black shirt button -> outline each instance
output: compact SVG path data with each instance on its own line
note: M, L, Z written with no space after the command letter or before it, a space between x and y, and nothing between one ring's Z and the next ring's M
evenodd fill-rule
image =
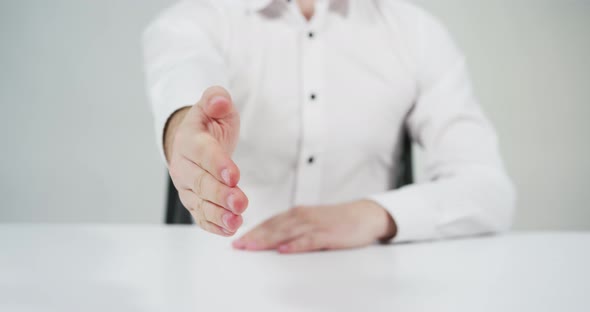
M314 32L310 31L308 34L308 36L310 39L314 37Z
M308 164L310 164L310 165L314 163L315 159L313 156L310 156L308 159Z
M310 95L310 99L313 100L317 99L316 98L316 94L314 93L313 93Z

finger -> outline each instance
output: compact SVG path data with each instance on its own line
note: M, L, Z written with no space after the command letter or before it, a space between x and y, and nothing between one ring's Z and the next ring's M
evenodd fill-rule
M169 169L172 180L176 188L179 190L187 189L191 191L197 187L201 187L203 183L208 183L205 174L206 172L191 161L183 157L171 164ZM247 207L248 203L248 200L245 194L239 188L235 187L236 188L229 188L229 195L225 198L219 198L215 201L218 205L230 210L236 214L242 214ZM224 192L220 191L216 191L223 196ZM224 186L217 186L221 188Z
M217 180L210 174L206 171L196 166L196 174L193 179L191 190L199 197L205 200L212 202L233 212L239 215L243 213L247 207L248 203L247 197L239 187L230 188Z
M218 86L214 86L209 88L204 92L198 105L208 117L215 119L221 119L232 118L237 115L237 113L234 106L230 95L228 91L222 87Z
M200 198L195 194L187 189L180 192L181 200L185 205L189 211L193 212L193 215L200 219L204 219L227 230L226 233L230 233L233 235L242 224L243 220L241 216L237 215L226 209L206 200Z
M260 247L265 250L273 249L277 249L280 245L284 243L295 239L309 232L311 228L308 224L295 222L285 222L278 227L276 231L270 232L269 235L262 237L258 240Z
M194 178L198 174L197 167L193 162L188 159L184 157L178 157L171 162L169 166L169 173L173 183L177 190L191 189Z
M236 231L230 231L212 222L207 220L205 212L198 207L203 205L200 203L204 201L190 191L186 190L183 190L178 193L183 204L191 214L196 224L201 228L211 233L227 237L234 235Z
M245 234L239 239L233 242L233 247L238 249L257 250L264 250L262 242L263 238L270 233L276 230L276 224L282 222L282 218L284 217L284 214L280 214L263 222Z
M300 237L288 242L281 245L277 249L279 253L288 254L300 253L318 251L323 250L327 248L326 239L325 235L317 232L300 236Z
M250 231L241 238L233 243L234 247L239 249L256 250L265 250L276 249L280 244L294 239L302 235L311 229L310 225L301 221L288 212L276 216L266 221Z
M225 229L229 233L234 234L242 224L243 220L241 216L237 215L226 209L206 200L202 200L199 207L196 209L201 209L204 215L206 220Z
M231 187L237 186L240 178L240 173L236 164L232 161L230 157L222 147L217 140L207 133L202 133L190 139L189 143L182 146L180 150L183 156L211 174L219 181Z
M200 219L197 223L198 226L204 230L208 232L222 236L227 237L233 236L235 233L230 232L222 227L219 226L213 223L203 219Z

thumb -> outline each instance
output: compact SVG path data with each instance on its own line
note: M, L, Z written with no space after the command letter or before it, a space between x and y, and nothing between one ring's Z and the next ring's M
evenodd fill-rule
M205 114L207 116L213 119L223 119L230 118L236 115L235 107L228 91L222 87L218 86L214 86L207 89L203 94L198 104L202 110Z

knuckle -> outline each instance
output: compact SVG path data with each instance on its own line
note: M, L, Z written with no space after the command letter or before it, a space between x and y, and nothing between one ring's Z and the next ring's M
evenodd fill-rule
M187 208L193 217L195 221L199 224L199 222L204 220L205 219L201 207L201 199L197 198L194 202L189 205L191 206Z
M201 199L200 200L200 209L202 213L204 219L209 220L207 221L212 221L212 217L211 208L212 208L210 203L205 200Z
M215 197L218 202L221 203L223 202L224 195L226 191L226 187L222 184L220 183L216 183L215 190Z
M200 197L203 195L203 189L204 185L203 184L207 173L205 171L201 171L196 177L194 182L193 191L196 194Z
M288 227L282 231L285 233L283 234L285 237L289 237L292 238L297 236L298 233L299 235L298 229L295 227Z
M194 203L191 202L190 199L185 196L180 195L179 197L182 204L186 209L190 212L194 211Z
M296 206L292 207L289 211L289 214L294 217L296 217L300 214L301 208L301 206Z
M305 220L307 219L308 211L304 206L296 206L292 208L291 208L289 212L291 217L297 218L298 219Z
M198 218L198 216L195 221L196 221L197 225L201 228L205 230L208 230L207 226L207 222L202 218Z
M199 197L196 201L195 205L194 210L199 212L201 214L199 215L204 215L203 204L204 200Z

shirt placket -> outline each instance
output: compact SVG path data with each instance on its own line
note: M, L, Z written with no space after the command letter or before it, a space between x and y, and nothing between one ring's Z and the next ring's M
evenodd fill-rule
M297 177L294 197L295 205L309 205L318 204L320 199L321 183L321 168L324 161L322 153L322 139L324 112L323 84L324 78L324 66L323 62L324 50L321 27L326 8L321 6L325 3L321 0L318 4L313 23L305 23L303 30L300 34L301 38L301 63L302 67L301 74L301 137L297 169Z

